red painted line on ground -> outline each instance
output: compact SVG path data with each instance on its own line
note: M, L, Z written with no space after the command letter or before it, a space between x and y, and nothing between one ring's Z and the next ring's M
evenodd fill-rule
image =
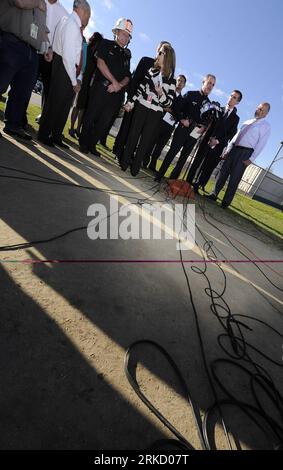
M178 260L122 260L117 259L79 260L81 259L74 260L29 260L0 260L0 263L6 264L8 263L31 264L48 264L46 263L55 264L118 264L178 264L182 263L189 264L205 264L203 263L212 264L277 264L283 263L283 260L228 260L224 259L224 260L219 259L215 260L182 260L184 261Z

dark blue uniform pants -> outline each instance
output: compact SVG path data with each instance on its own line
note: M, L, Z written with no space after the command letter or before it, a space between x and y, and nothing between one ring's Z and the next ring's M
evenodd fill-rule
M171 179L178 179L179 176L188 158L196 143L196 139L192 138L190 135L190 131L185 127L179 124L174 133L171 145L169 150L158 172L158 177L163 177L177 154L181 149L181 153L177 163L171 174Z
M21 128L26 108L26 104L29 102L31 94L37 78L38 60L38 55L35 49L12 34L3 32L0 32L0 95L6 92L10 84L10 89L5 111L5 121L8 128L14 130Z
M107 90L108 86L104 86L103 82L97 82L95 81L90 89L88 105L84 115L80 137L79 141L81 146L93 152L97 143L104 136L112 121L113 117L117 115L122 103L124 95L124 92L114 93L109 93Z

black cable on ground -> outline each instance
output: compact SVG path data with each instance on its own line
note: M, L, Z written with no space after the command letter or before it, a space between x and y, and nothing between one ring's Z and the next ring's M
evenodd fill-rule
M225 232L208 220L204 208L204 206L199 205L203 213L203 216L207 223L213 227L216 230L223 235L223 236L233 248L256 267L270 284L275 288L282 292L283 292L283 288L280 287L273 283L269 278L264 272L261 267L257 265L256 261L252 260L251 258L239 249L236 245L232 243L231 239L227 236ZM224 225L226 224L222 222L223 226Z
M180 442L187 449L193 450L193 447L184 437L157 409L147 398L143 393L140 388L135 377L130 373L129 364L131 358L131 354L134 348L139 345L150 345L157 349L167 360L175 374L182 388L185 397L191 407L197 428L200 441L203 449L207 449L203 438L201 424L201 417L198 409L192 400L186 383L175 362L165 349L155 342L148 340L143 340L133 343L126 352L124 363L124 368L127 378L133 389L138 396L149 409L177 438Z
M251 330L244 322L235 319L236 315L232 315L229 306L223 297L225 293L227 285L226 274L220 265L216 264L223 276L224 286L220 293L216 292L212 287L211 283L207 274L207 262L203 254L204 267L202 270L197 266L190 267L194 273L204 276L208 285L205 291L211 301L211 308L212 312L218 319L227 334L218 336L218 341L223 350L227 355L228 351L221 343L223 337L228 338L231 343L231 347L234 352L236 360L244 360L254 368L256 373L253 374L241 365L241 370L246 370L250 374L252 393L258 407L259 408L255 408L261 417L266 420L279 441L281 446L283 442L282 434L283 430L281 426L272 418L266 415L255 389L255 384L263 390L267 394L279 413L282 414L282 406L283 400L268 374L263 368L251 360L247 352L248 347L260 354L267 360L272 362L283 367L245 341L244 335L242 331L243 328ZM218 399L216 390L213 382L212 377L226 395L232 400L233 406L246 407L250 405L241 402L231 395L227 389L223 387L215 372L215 367L220 361L234 365L238 365L235 361L222 359L211 362L211 372L207 362L198 317L198 313L195 306L191 287L188 274L184 263L182 251L180 251L180 259L184 275L185 276L196 323L197 331L201 349L203 361L207 375L215 400L214 408L216 408L221 418L224 431L230 448L232 448L228 430L225 423L221 407L222 401ZM78 227L46 240L37 241L28 243L13 245L9 247L0 247L0 251L11 251L21 249L25 249L38 244L53 241L77 231L87 229L87 227ZM207 420L201 423L199 411L194 404L193 409L199 434L203 448L211 448L208 441L206 425ZM209 259L217 259L213 247L213 243L206 238L198 226L197 228L205 240L204 242L203 249ZM50 184L62 184L68 186L78 186L71 183L67 183L48 179ZM141 205L150 200L153 196L143 199L137 199L137 204ZM174 433L174 428L168 422L164 424ZM176 436L182 443L184 439L176 430ZM231 245L252 262L244 253L231 243ZM48 182L46 177L39 177L47 181L36 180L32 182ZM83 189L99 190L97 188L82 186ZM172 359L167 358L172 366L174 363ZM164 349L156 345L161 350L168 354ZM230 241L228 237L222 232L226 239ZM155 184L151 189L157 188ZM270 283L280 290L275 284ZM158 188L154 193L154 195L158 192ZM103 192L109 194L107 191L101 190ZM236 327L237 333L233 332ZM208 221L215 228L220 230ZM272 329L279 334L275 329ZM257 425L259 424L253 420ZM265 273L262 274L266 277Z
M66 231L62 233L46 239L40 240L36 240L29 242L19 244L0 246L0 252L14 251L23 250L30 248L37 245L49 243L55 241L68 235L80 231L85 230L90 226L88 225L74 228ZM73 183L62 182L49 177L47 181L13 176L0 175L0 177L8 178L17 179L39 183L54 184L66 186L74 188L85 189L104 193L117 196L130 193L135 194L137 193L134 191L129 191L114 193L110 191L90 186L85 186L77 185ZM143 199L138 199L137 197L125 196L128 199L134 199L136 205L141 205L149 201L158 193L158 189L156 184L150 188L145 191L154 190L153 194ZM105 218L101 221L108 219L115 214L111 213ZM44 176L39 178L45 178ZM118 211L114 212L117 213Z
M227 311L228 315L227 320L227 336L231 341L231 347L237 355L235 359L243 359L249 362L257 371L260 367L258 364L254 363L248 355L245 348L249 347L261 355L266 359L272 362L278 366L282 367L283 365L273 360L251 345L244 340L244 336L242 332L241 327L251 330L247 325L235 319L237 315L231 315L230 309L225 311ZM212 303L211 307L212 311L218 318L223 327L225 328L223 321L223 314L219 316L218 311L219 307L224 308L215 303L215 294L212 290L210 285L209 289L206 293L210 292ZM268 384L273 393L277 398L279 395L279 400L281 403L282 398L270 378ZM243 317L255 320L268 327L282 337L283 337L279 332L266 323L252 317L240 315ZM236 326L240 335L240 338L234 334L231 325ZM258 405L259 401L254 389L253 388L254 398ZM264 411L261 407L260 411L265 419L266 417ZM279 426L271 419L271 426L274 425L274 427ZM198 267L194 268L192 265L192 270L201 272ZM259 375L262 380L267 380L265 376ZM226 349L224 349L219 340L219 344L225 352L228 353ZM282 435L276 437L280 438L282 444ZM257 374L252 376L257 378ZM234 404L238 402L235 399ZM265 371L262 367L261 371ZM278 400L275 404L278 405ZM278 409L279 413L282 410ZM228 306L226 302L226 309ZM213 368L214 361L212 365Z
M249 362L255 368L256 374L249 373L253 379L251 383L254 399L259 407L260 402L253 385L254 381L262 386L261 380L268 384L268 390L266 384L264 387L265 392L269 394L270 399L272 399L274 405L277 406L283 401L281 396L270 378L260 374L260 370L268 376L267 372L260 366L252 361L247 352L247 347L249 347L277 365L283 366L273 360L245 341L241 327L250 330L252 329L238 320L232 315L227 302L224 301L223 296L226 290L226 276L221 266L216 264L220 269L224 277L224 287L221 293L215 292L212 288L208 277L206 274L207 266L202 270L198 267L191 266L193 272L204 275L208 283L209 287L205 289L206 294L210 296L212 302L211 309L216 316L227 333L226 337L231 341L232 350L238 355L237 360L242 359ZM202 351L203 360L211 387L216 398L215 406L221 418L224 431L231 449L231 442L229 438L229 434L224 421L220 405L224 402L219 400L211 378L209 368L207 364L198 322L197 313L193 300L191 287L184 263L182 262L182 268L186 278L189 290L191 303L195 314L198 335ZM280 442L279 448L283 444L282 437L278 431L281 427L273 419L268 417L262 407L255 409L262 419L267 420L272 429L273 433ZM209 259L210 255L210 250L216 259L216 256L212 249L213 243L205 239L204 250ZM233 397L233 406L237 406L241 408L245 405L245 412L249 405L241 402ZM206 441L206 445L209 447L207 428L207 420L204 421L203 435ZM258 422L248 413L249 418L258 426ZM236 336L232 327L236 327L240 337ZM222 299L223 305L214 302L217 299ZM275 445L273 440L273 447L278 449L278 443ZM267 324L265 324L279 334L281 334ZM213 367L216 363L214 360L211 366L213 371ZM213 377L219 385L219 382L215 378L215 373ZM182 261L182 253L180 250L180 257ZM223 312L219 315L219 308ZM227 317L222 313L226 311ZM198 226L198 230L204 235ZM223 390L226 394L228 390ZM280 407L277 411L281 412ZM226 335L220 335L218 338ZM225 348L221 348L226 352ZM230 364L234 364L233 360Z

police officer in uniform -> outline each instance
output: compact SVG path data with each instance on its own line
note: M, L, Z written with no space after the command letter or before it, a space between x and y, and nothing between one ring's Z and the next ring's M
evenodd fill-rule
M182 151L176 166L170 175L171 179L178 179L178 178L187 159L194 147L197 141L196 137L191 136L191 132L195 129L198 129L196 125L201 123L200 112L202 106L210 101L208 96L212 91L216 81L215 75L208 74L203 78L202 87L200 91L190 91L186 93L178 118L179 124L174 133L170 149L167 154L154 180L160 182L162 178L165 174L171 163L180 150ZM206 129L201 125L197 131L200 135L205 132Z
M200 146L188 173L187 180L191 185L196 178L196 181L193 185L195 193L198 193L199 186L205 187L213 171L221 161L221 156L225 147L226 147L237 131L237 127L239 122L236 105L242 100L242 93L238 90L234 90L230 96L226 106L222 108L222 116L215 120L208 134Z
M123 102L125 89L129 83L130 77L130 62L131 54L127 46L132 36L133 25L130 19L120 18L113 29L115 40L102 40L97 50L97 68L94 75L91 86L88 105L84 116L81 133L79 141L80 145L80 150L84 153L90 152L96 156L100 156L96 149L96 145L107 129L113 118L117 113Z

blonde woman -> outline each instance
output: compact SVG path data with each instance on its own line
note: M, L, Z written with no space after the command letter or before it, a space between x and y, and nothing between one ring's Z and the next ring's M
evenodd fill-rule
M163 115L164 108L170 107L175 96L176 82L174 78L176 59L174 49L168 44L163 44L159 52L153 67L148 70L143 81L138 88L137 92L125 106L125 111L134 113L125 148L120 164L123 171L126 171L129 165L131 166L131 172L132 176L136 176L139 172L141 165L147 154L148 149L152 148L152 142L154 139Z

